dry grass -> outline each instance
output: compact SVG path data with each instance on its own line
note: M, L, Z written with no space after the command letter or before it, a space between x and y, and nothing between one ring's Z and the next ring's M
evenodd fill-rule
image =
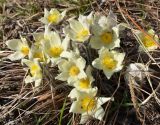
M43 14L43 8L45 7L49 8L68 9L70 17L72 15L77 16L78 12L85 14L91 11L100 12L107 15L110 8L117 14L119 22L124 22L129 24L130 28L138 29L145 31L151 27L153 28L160 37L160 0L122 0L108 0L108 2L97 2L101 0L85 2L85 0L81 0L77 3L72 2L72 0L60 0L60 3L56 0L0 0L0 12L2 13L0 16L0 50L4 51L0 55L0 124L5 125L15 125L13 124L22 125L48 125L53 124L58 125L67 125L73 124L77 125L79 120L79 115L73 115L68 112L70 107L71 102L67 96L71 89L64 83L57 81L53 78L57 73L57 68L49 68L48 75L44 78L43 83L39 91L33 91L31 84L24 84L24 78L26 74L19 61L12 62L4 57L13 52L6 48L5 41L14 38L19 38L19 35L27 35L27 39L32 39L31 33L43 31L44 27L38 20ZM115 101L109 104L104 105L106 112L105 120L102 122L92 119L86 123L90 125L104 124L109 125L138 125L142 124L147 125L160 125L160 100L159 102L160 94L160 67L159 69L160 59L159 57L160 53L159 49L151 53L140 53L137 51L139 45L130 29L126 29L121 35L121 47L120 51L126 52L125 65L127 66L133 62L139 62L148 65L152 70L146 73L147 78L139 82L139 86L135 86L130 79L129 85L125 82L124 77L126 66L121 72L114 75L111 80L107 80L103 75L96 72L94 75L96 76L96 82L93 84L100 88L99 94L105 96L109 96L113 95L115 97ZM61 25L57 26L57 28L61 29ZM144 105L139 105L142 101ZM64 111L61 110L64 105Z

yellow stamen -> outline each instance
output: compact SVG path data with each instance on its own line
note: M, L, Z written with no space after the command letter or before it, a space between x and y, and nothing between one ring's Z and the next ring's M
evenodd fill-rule
M81 102L81 108L86 111L90 111L94 109L96 105L96 100L94 98L88 97L86 97L82 99Z
M40 71L40 69L38 65L36 64L32 64L30 68L30 72L32 76L35 76L38 71Z
M33 58L37 58L41 60L39 61L44 61L44 57L42 52L36 52L33 54Z
M25 56L29 54L29 50L28 46L23 46L21 49L21 51Z
M157 46L157 44L153 41L155 40L151 40L153 39L148 36L146 34L142 39L142 41L144 45L144 46L148 48L153 46ZM153 36L152 35L152 37L153 37Z
M80 79L79 84L80 88L85 89L89 88L90 82L88 78L84 79Z
M77 37L76 37L79 41L83 41L83 39L87 37L87 35L88 37L90 33L88 29L82 29L81 31L77 33Z
M49 14L48 18L48 22L51 23L55 24L56 22L57 24L60 18L60 13L56 12L58 13Z
M74 66L71 67L69 71L69 75L72 76L77 76L78 75L80 71L78 67L74 65Z
M108 32L104 32L104 33L100 35L101 41L106 44L110 44L112 41L113 37L112 33Z
M52 47L49 49L49 53L52 57L56 58L60 57L61 52L62 54L63 48L59 46L53 46L55 47Z
M112 70L116 68L117 62L118 61L114 60L111 56L106 55L102 60L102 63L103 67L109 70Z

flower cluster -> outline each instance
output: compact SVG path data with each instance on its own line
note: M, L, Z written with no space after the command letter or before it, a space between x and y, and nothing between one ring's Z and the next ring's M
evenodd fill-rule
M8 56L9 59L13 61L22 59L22 64L28 66L29 71L28 75L25 79L25 83L35 82L35 88L41 85L43 77L43 71L46 65L58 66L59 72L55 79L67 82L68 85L73 87L68 97L70 97L73 101L70 110L70 112L81 114L81 119L80 123L85 123L90 116L91 116L97 119L102 120L105 113L101 105L102 105L108 101L113 101L113 97L97 97L98 88L92 84L96 80L92 74L93 69L102 70L107 79L110 79L115 72L119 72L123 67L123 61L125 57L125 53L121 53L114 49L120 47L120 39L119 34L120 28L120 24L117 24L117 17L111 10L107 17L103 15L99 14L95 14L92 12L87 16L79 15L78 19L72 18L68 19L68 25L63 28L63 33L59 33L56 31L52 31L51 28L61 23L66 14L66 10L61 13L56 9L52 9L49 11L46 9L44 9L44 16L40 20L45 26L45 31L38 33L33 33L34 41L28 41L23 37L21 35L21 39L17 39L7 40L6 45L10 48L16 52ZM84 46L89 47L97 52L98 56L97 58L91 59L91 63L88 63L82 55L80 50L80 46ZM144 46L148 49L153 49L157 48L157 44L153 43L153 39L139 31L137 31L137 36L139 36ZM149 34L153 36L154 31L149 31ZM157 37L158 36L154 35L155 40L159 41ZM30 46L29 43L33 43Z

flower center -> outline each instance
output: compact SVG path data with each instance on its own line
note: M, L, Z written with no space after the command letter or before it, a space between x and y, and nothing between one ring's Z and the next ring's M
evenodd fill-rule
M44 57L42 52L36 52L33 54L33 58L37 58L41 60L39 61L44 61Z
M78 67L76 66L72 66L69 71L69 75L72 76L77 76L78 75L80 71Z
M83 41L84 38L88 36L90 35L88 34L90 34L88 29L82 29L81 31L77 33L77 38L79 41Z
M110 44L112 41L113 37L112 33L108 32L104 32L104 33L100 35L100 38L102 42L106 44Z
M29 54L29 50L28 46L23 46L21 49L21 51L25 56Z
M48 22L51 23L57 23L59 21L60 15L59 13L55 13L53 14L49 14L48 18Z
M39 71L40 70L39 66L36 64L32 64L30 68L30 72L32 76L35 76L38 70Z
M84 79L80 79L79 84L80 88L85 89L89 88L90 82L88 78Z
M94 98L88 97L86 97L82 99L81 102L81 108L86 111L90 111L94 109L96 105L96 100Z
M142 43L143 41L144 46L148 48L149 47L156 46L156 42L155 44L154 40L151 40L153 39L148 36L146 34L143 38Z
M102 63L103 67L109 70L112 70L116 68L117 62L118 61L114 60L111 56L106 55L102 60Z
M55 47L51 47L49 50L49 54L52 55L50 56L56 58L60 57L61 52L62 54L63 48L59 46L53 46Z

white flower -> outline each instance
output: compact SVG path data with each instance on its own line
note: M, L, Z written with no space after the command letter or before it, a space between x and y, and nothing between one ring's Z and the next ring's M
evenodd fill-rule
M117 20L116 16L112 13L112 10L107 17L98 15L99 16L95 16L94 22L91 28L91 32L93 33L93 36L91 36L90 44L92 48L97 49L101 49L99 48L105 47L109 49L112 49L116 47L120 47L119 30L119 24L118 26L116 22Z
M49 26L50 28L50 25L45 25L45 31L44 32L34 33L32 34L34 38L35 42L34 45L40 46L45 42L47 42L53 39L52 37L54 34L54 32L50 30Z
M80 58L80 53L77 47L75 46L73 47L74 51L71 50L67 51L63 51L61 55L62 58L67 58L69 60L75 60L79 58Z
M29 53L29 59L32 60L37 58L40 62L46 62L47 60L46 56L44 54L43 50L41 46L33 45L32 46Z
M60 56L62 52L67 50L69 43L70 40L68 36L65 37L63 41L61 41L59 34L55 32L54 33L53 31L52 36L48 42L45 42L42 44L44 49L44 53L49 56L52 62L53 63L57 63L59 62L61 58Z
M84 71L85 66L86 62L82 57L77 58L73 57L67 60L62 60L58 65L58 67L61 73L55 78L63 81L67 81L69 85L72 85L72 87L76 80L79 79L86 78L86 75Z
M44 12L44 17L41 18L40 21L45 24L52 24L56 25L57 24L61 21L62 21L62 20L66 14L66 10L61 13L56 9L51 9L49 12L45 7Z
M75 86L78 90L83 91L87 91L93 87L91 85L94 80L94 79L91 73L91 66L88 66L86 70L86 73L87 77L85 78L79 79L72 85Z
M150 51L154 50L158 48L158 44L157 44L159 41L158 35L155 34L155 30L154 32L151 28L149 31L148 29L148 35L143 33L144 32L142 32L138 30L137 30L134 32L142 43L145 48L149 51ZM142 51L143 49L143 48L140 44L139 50Z
M27 65L29 67L30 71L30 75L28 75L25 79L25 83L30 83L35 81L35 87L37 87L41 84L42 78L42 70L38 61L38 59L34 59L31 61L32 60L23 59L22 62L23 63Z
M86 122L91 116L97 119L102 120L104 116L105 112L101 105L102 105L108 101L112 99L113 100L112 98L100 97L96 97L97 92L97 88L94 88L87 92L83 92L76 89L76 88L72 90L69 95L70 98L75 100L77 101L73 101L72 106L71 104L70 111L68 112L79 113L81 114L81 119L80 124L82 124L86 123Z
M87 25L87 27L90 27L93 23L93 12L92 12L87 16L81 15L80 14L78 19L79 21L80 22L85 25Z
M80 21L74 20L76 19L71 19L69 20L70 26L71 27L67 26L68 27L64 28L64 33L68 35L69 35L70 38L74 41L80 42L84 42L84 41L88 40L88 39L90 35L89 26L88 22L84 21L84 19L81 19L83 17L79 17ZM80 22L81 21L83 22Z
M27 56L28 56L29 52L29 50L30 50L26 40L25 38L21 37L21 39L14 39L6 41L6 45L7 45L9 49L13 50L17 51L16 52L8 56L9 59L12 60L12 61L21 59Z
M100 50L99 51L99 58L95 59L92 63L93 66L98 69L103 70L104 73L109 80L110 78L114 72L117 72L121 70L123 66L122 63L124 59L125 55L125 53L119 53L115 51L112 50L112 51L107 50L109 49L103 48Z

